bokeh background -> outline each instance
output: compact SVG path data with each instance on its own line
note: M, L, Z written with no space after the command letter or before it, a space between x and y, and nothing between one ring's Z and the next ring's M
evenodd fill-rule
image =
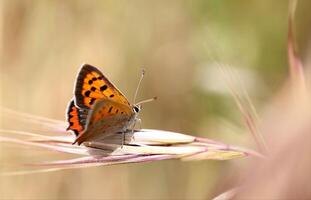
M76 74L81 64L88 63L98 67L131 101L143 67L147 72L139 94L139 99L157 96L157 101L144 105L141 113L142 127L176 131L218 140L231 144L253 147L241 116L227 87L226 77L218 65L228 66L237 75L233 85L238 88L244 87L251 97L259 112L272 95L281 88L288 75L287 52L287 24L288 2L283 0L232 1L218 0L197 0L193 1L175 0L145 1L141 0L127 1L117 1L111 0L99 1L69 0L65 1L17 0L0 0L0 105L15 110L65 121L66 105L71 98ZM14 177L0 177L0 199L113 199L203 199L212 197L220 179L225 180L231 165L243 165L244 159L230 161L206 161L194 162L164 161L151 163L81 169ZM310 0L302 0L298 2L295 24L295 31L300 55L306 58L306 50L310 42L308 38L311 32L311 13L307 11L311 6ZM7 145L0 148L0 170L7 170L12 163L25 159L46 158L62 158L57 153L53 154L22 148L11 148ZM19 124L12 121L11 125L18 130Z

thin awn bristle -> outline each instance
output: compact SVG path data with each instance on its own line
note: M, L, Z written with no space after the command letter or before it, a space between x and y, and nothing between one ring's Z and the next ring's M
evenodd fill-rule
M41 123L49 123L54 125L55 124L63 124L63 121L52 119L44 117L42 117L26 113L15 111L14 110L2 107L0 107L0 110L2 114L12 115L13 117L20 118L26 120L33 120L34 122Z
M250 112L246 105L243 105L243 100L241 96L237 93L231 85L233 85L232 82L234 78L233 75L234 75L232 71L227 68L226 68L220 64L220 68L224 74L228 77L226 81L227 82L227 86L233 97L245 121L246 125L253 137L258 147L261 151L263 153L267 153L267 146L263 137L259 131L256 125L256 123L251 111Z
M239 74L234 73L231 69L231 74L236 76L239 83L239 87L241 87L245 100L249 107L250 108L245 110L249 113L252 124L254 127L254 129L258 138L260 141L262 147L261 147L265 153L269 152L269 150L263 135L260 130L257 126L258 123L259 125L260 119L258 113L248 93L245 88L241 78L240 79Z
M32 142L15 138L5 137L0 136L0 142L14 143L22 146L26 146L39 147L47 149L58 152L66 153L71 154L84 155L88 155L86 149L81 149L83 148L77 149L67 147L63 147L51 144L47 144L36 142Z

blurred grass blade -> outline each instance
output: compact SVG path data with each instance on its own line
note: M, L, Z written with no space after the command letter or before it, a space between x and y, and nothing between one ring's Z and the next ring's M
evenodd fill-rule
M233 199L236 194L237 193L239 188L234 188L232 189L231 189L221 194L216 197L213 198L213 200L229 200Z
M195 137L189 135L178 133L175 132L150 129L145 129L135 133L135 142L139 143L140 144L150 144L148 145L155 144L159 144L157 145L164 144L182 143L186 143L193 142L195 139ZM145 134L144 131L147 132L154 132L157 134Z
M42 173L58 171L69 169L89 168L90 167L104 166L121 164L132 163L149 162L154 161L158 161L172 158L172 156L170 155L159 155L145 156L141 156L137 157L137 156L130 155L129 154L128 159L119 160L121 159L112 160L104 162L104 158L98 158L92 157L85 159L84 163L82 158L79 163L79 159L72 159L47 162L34 164L30 164L33 166L41 167L42 168L31 170L25 170L9 172L1 173L0 175L3 176L8 176L25 175L38 173Z
M295 12L297 3L297 0L290 0L289 5L288 24L288 59L290 70L290 74L291 78L294 83L299 83L299 86L303 86L305 90L305 82L303 66L301 61L297 53L295 44L296 46L294 35L294 24L293 26Z
M225 160L245 157L250 155L262 157L261 155L253 151L205 138L200 138L185 134L169 131L151 129L129 130L125 133L125 145L121 146L123 135L118 133L108 136L104 139L85 142L81 145L71 145L76 138L64 130L59 129L59 125L64 123L34 116L22 114L22 115L17 112L13 114L19 116L27 116L31 122L39 123L44 122L40 125L46 130L43 126L47 126L50 128L48 132L41 133L36 133L25 131L10 130L4 129L0 129L0 142L17 144L17 147L26 147L41 148L55 152L78 155L79 157L62 160L53 159L36 163L29 160L27 167L39 167L39 169L28 171L24 169L18 172L4 173L7 175L17 175L40 172L45 172L66 169L82 168L96 166L103 166L129 163L148 162L169 159L178 159L183 161L204 160L212 159L213 160ZM59 135L60 132L64 132L64 135ZM61 130L59 131L53 129L53 128ZM45 133L50 136L44 135ZM12 147L16 148L16 145Z
M233 151L212 150L210 151L202 152L189 156L182 158L183 161L208 160L206 159L219 160L227 160L244 157L248 155L245 152Z

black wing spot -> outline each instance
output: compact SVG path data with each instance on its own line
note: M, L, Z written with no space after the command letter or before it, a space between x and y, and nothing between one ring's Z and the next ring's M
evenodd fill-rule
M114 96L114 94L112 94L108 97L113 98Z
M101 80L103 79L103 77L99 77L96 79Z
M75 135L78 136L79 134L79 132L75 129L73 130Z
M89 96L91 92L91 90L90 92L89 90L85 92L85 96L88 97L89 97Z
M91 105L93 105L96 99L95 98L91 98L90 102L88 103Z
M107 89L108 88L107 85L104 85L100 87L100 90L103 91Z
M91 80L89 80L88 83L90 85L94 82Z
M91 91L94 91L92 92L96 91L96 88L95 87L91 87Z
M69 122L70 126L73 126L75 124L73 122Z
M97 79L98 78L94 77L93 76L92 81L96 81Z
M111 113L113 107L111 106L108 111L108 113Z
M122 114L124 114L123 110L121 113Z
M117 109L116 112L117 113L120 111Z

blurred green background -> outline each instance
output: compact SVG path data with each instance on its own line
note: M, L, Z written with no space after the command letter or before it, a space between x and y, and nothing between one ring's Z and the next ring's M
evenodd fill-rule
M0 63L1 105L15 110L57 119L64 120L66 105L72 96L73 86L77 71L82 63L88 63L98 67L131 101L143 67L147 72L139 95L139 99L157 96L158 100L144 106L140 116L143 128L170 130L210 138L237 145L250 146L248 133L244 126L243 121L226 85L226 77L220 69L219 65L229 66L235 76L233 86L237 88L245 87L259 111L273 94L281 87L287 76L287 20L288 2L283 0L232 1L218 0L197 0L193 1L179 0L89 1L77 0L57 1L39 0L0 0ZM220 162L212 161L190 162L171 161L71 170L16 177L0 177L0 199L75 199L204 199L213 196L218 183L226 180L231 172L229 168L233 165L241 165L245 161L241 160ZM304 56L304 50L308 44L307 38L311 31L311 13L307 11L311 6L310 0L303 0L298 3L295 30L300 54ZM39 152L16 148L9 150L7 146L0 151L0 169L9 162L15 162L23 154L30 159ZM59 158L59 154L44 154L46 160ZM13 127L19 127L13 121Z

